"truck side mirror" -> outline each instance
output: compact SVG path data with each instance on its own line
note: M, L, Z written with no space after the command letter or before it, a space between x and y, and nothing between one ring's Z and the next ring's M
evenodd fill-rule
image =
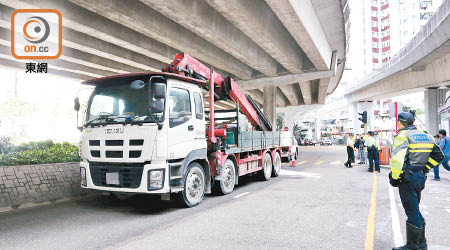
M153 113L160 113L164 112L164 99L156 99L151 102L150 112L151 111Z
M162 76L157 76L159 75L150 77L149 81L150 87L149 89L152 93L152 97L155 99L165 99L166 95L166 79Z
M78 97L75 97L74 100L74 110L78 112L80 109L80 102Z
M165 99L166 93L166 84L159 82L155 82L151 84L152 94L154 99Z

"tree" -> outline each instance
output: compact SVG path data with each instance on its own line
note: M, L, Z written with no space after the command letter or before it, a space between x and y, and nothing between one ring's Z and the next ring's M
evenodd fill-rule
M276 120L277 126L277 130L282 130L283 128L284 123L284 119L283 116L278 115Z
M5 136L0 136L0 153L2 154L6 154L10 152L13 148L12 140L11 137Z
M0 104L0 117L12 121L11 126L13 129L14 127L14 123L16 119L23 117L29 114L34 112L35 110L34 106L32 105L27 101L18 97L13 97L1 103Z

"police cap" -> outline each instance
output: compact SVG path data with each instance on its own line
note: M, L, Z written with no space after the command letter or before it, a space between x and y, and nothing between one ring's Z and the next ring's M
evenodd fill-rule
M402 112L398 114L398 120L402 122L408 123L412 123L414 122L414 118L413 114L412 114L409 112Z
M369 131L368 133L370 136L374 136L374 132L373 131Z

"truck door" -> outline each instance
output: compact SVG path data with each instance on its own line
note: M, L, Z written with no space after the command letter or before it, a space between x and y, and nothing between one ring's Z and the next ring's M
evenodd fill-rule
M195 127L192 107L191 96L190 92L186 89L179 87L171 87L169 91L169 122L168 145L168 155L169 159L178 159L186 157L191 150L192 152L192 147L195 140Z
M195 129L195 148L199 149L204 148L206 148L206 141L205 128L206 130L205 121L204 108L203 104L203 100L202 96L200 92L193 92L194 106L194 108L195 112L193 116Z

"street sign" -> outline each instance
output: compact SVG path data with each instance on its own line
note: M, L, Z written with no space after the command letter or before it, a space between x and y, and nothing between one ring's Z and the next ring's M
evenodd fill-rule
M401 112L402 112L403 108L403 104L400 102L390 102L389 105L389 116L392 118L396 118L396 115ZM397 104L397 107L394 106Z

